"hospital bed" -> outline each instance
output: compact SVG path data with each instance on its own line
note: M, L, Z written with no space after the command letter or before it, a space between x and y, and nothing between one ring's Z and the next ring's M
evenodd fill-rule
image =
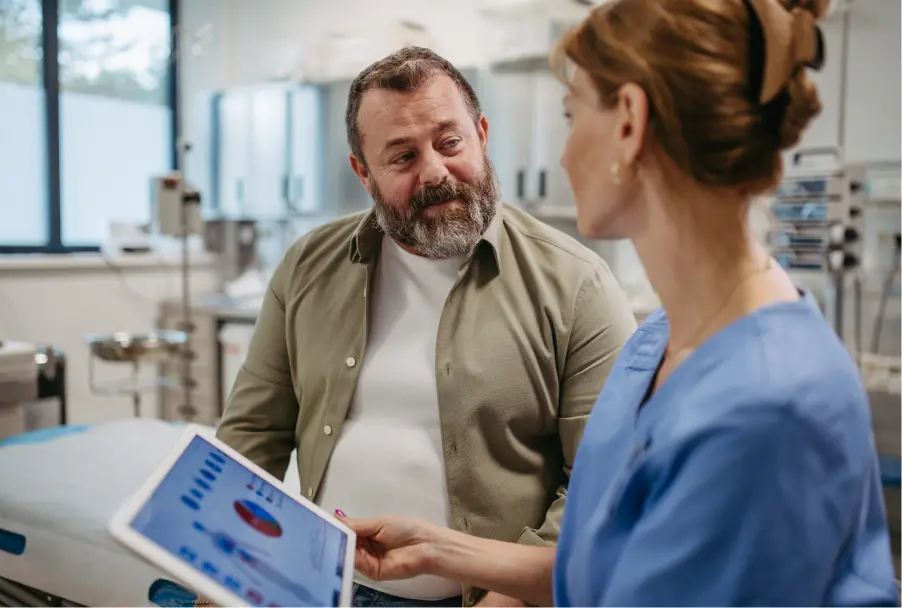
M0 606L192 606L196 595L172 580L170 576L115 542L107 531L107 523L118 507L145 481L185 430L183 424L149 419L128 419L95 426L64 426L21 434L0 442ZM300 491L293 461L286 482L290 490Z

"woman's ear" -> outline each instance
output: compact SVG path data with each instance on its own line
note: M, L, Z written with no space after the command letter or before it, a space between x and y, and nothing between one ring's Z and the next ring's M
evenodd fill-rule
M620 88L617 95L617 122L614 133L620 162L627 166L631 166L636 163L643 151L648 127L648 100L644 90L639 86L633 83L627 83Z

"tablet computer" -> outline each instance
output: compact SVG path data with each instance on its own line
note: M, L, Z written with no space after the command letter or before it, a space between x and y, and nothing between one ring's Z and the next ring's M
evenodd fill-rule
M108 525L113 537L193 590L203 598L221 606L350 606L356 541L354 533L335 518L305 498L285 492L282 483L214 437L211 431L190 424L185 434L147 482L119 510Z

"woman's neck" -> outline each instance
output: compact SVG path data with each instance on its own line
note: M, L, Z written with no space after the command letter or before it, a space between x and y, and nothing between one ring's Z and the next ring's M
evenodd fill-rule
M725 200L720 194L716 200L652 200L648 203L659 207L646 215L647 220L640 234L633 235L632 239L647 275L667 314L670 327L669 352L692 350L724 326L764 304L770 296L761 289L761 278L769 274L768 254L755 243L747 224L747 204L741 200Z

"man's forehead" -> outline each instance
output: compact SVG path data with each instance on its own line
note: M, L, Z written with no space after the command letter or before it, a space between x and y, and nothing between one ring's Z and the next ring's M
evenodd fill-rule
M431 75L414 91L398 91L389 89L373 88L364 93L358 116L358 124L363 132L378 131L433 122L437 120L449 120L462 113L467 114L467 104L457 84L449 76L442 74Z

